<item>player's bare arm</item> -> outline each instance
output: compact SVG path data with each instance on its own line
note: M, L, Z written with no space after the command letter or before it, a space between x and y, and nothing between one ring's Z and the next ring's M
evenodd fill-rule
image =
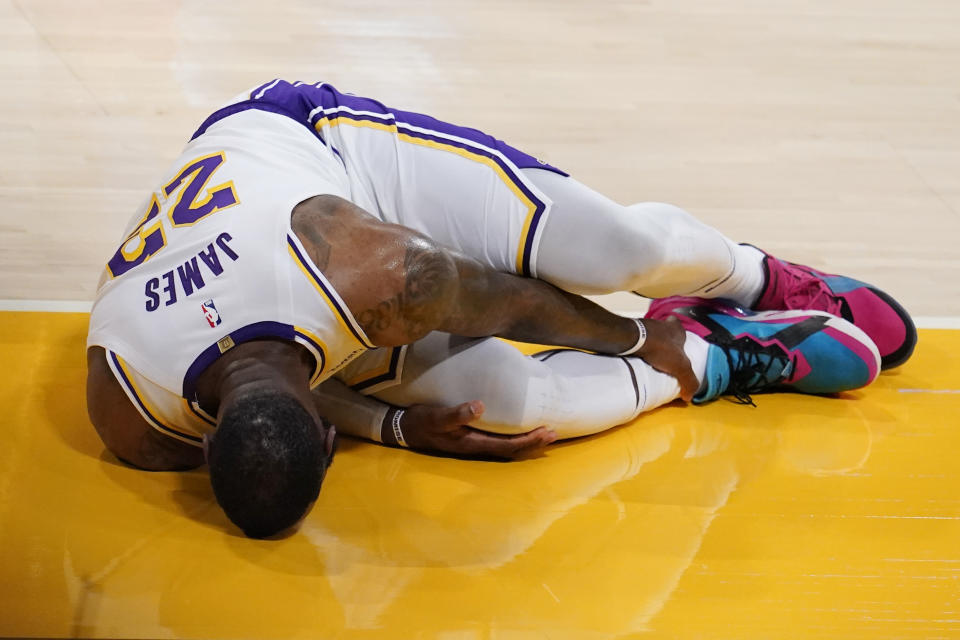
M382 223L351 203L334 196L320 196L304 201L293 212L293 227L315 262L327 275L371 340L380 347L412 343L434 330L475 337L494 335L519 341L566 346L612 354L624 352L637 342L639 330L634 320L615 315L583 297L563 291L543 281L497 272L470 258L444 248L406 227ZM686 400L696 391L697 383L683 350L685 334L679 323L644 321L649 337L637 354L657 368L678 378Z
M202 450L160 433L150 426L128 399L108 366L103 347L94 346L88 349L87 407L90 419L107 448L122 461L144 470L157 471L168 471L192 469L205 463Z

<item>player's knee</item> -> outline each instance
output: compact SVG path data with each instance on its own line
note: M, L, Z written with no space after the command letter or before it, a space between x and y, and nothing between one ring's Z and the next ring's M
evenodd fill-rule
M684 209L671 204L659 202L645 202L633 204L627 207L633 220L639 223L637 226L645 236L652 240L660 240L657 244L662 245L667 241L679 239L688 236L690 227L698 227L702 225L697 219Z
M718 275L728 273L732 267L732 255L729 241L716 230L704 224L681 208L666 203L640 203L628 207L647 236L644 277L631 289L646 296L657 297L679 294L692 294Z
M654 275L661 268L673 269L681 266L691 258L698 259L703 252L704 234L717 234L714 230L707 227L684 209L671 204L656 202L644 202L627 207L636 222L641 235L638 244L643 246L645 255L643 261L648 275Z
M588 293L607 293L615 291L646 291L679 269L684 269L683 258L693 252L704 226L685 210L670 204L655 202L645 202L610 211L604 217L603 236L600 240L602 249L597 256L584 259L579 268L587 286L581 286L575 281L575 290Z
M560 397L557 376L545 368L539 367L537 361L529 361L522 367L502 368L498 375L492 377L487 381L484 402L486 409L479 428L492 432L509 435L526 433L543 425L543 416L545 404L558 401Z
M624 209L625 215L617 217L616 224L611 227L604 240L602 251L602 260L593 266L597 273L591 274L594 282L603 283L604 287L610 291L634 290L639 283L643 282L667 260L661 225L655 221L651 222L651 218L657 219L658 207L639 207L635 205ZM638 210L643 215L637 216Z

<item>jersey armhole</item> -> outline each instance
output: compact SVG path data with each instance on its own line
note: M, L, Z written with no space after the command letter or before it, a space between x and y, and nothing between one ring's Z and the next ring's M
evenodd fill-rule
M202 447L202 437L186 433L176 428L163 419L160 412L150 404L147 398L135 381L135 375L126 363L113 351L105 348L105 355L108 366L130 401L137 410L150 426L164 435L198 447Z

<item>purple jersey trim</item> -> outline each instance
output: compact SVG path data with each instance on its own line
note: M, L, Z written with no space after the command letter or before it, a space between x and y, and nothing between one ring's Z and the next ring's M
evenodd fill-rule
M398 368L400 357L405 346L392 347L392 353L387 372L360 382L351 386L351 388L357 391L361 391L384 382L396 380L399 376Z
M292 325L271 321L263 321L250 324L233 331L223 338L230 337L233 341L235 346L254 339L266 337L274 337L293 341L296 334ZM218 343L214 343L201 352L188 368L184 376L182 394L188 401L196 397L196 382L199 377L222 353Z
M313 347L319 355L319 360L316 364L314 374L312 379L316 379L321 374L325 368L326 362L326 355L321 345L310 336L296 329L295 336L299 338Z
M337 297L325 283L323 278L319 276L313 266L311 261L307 260L300 251L295 241L288 235L288 245L293 252L299 264L303 266L307 271L312 279L324 292L328 300L334 307L336 312L343 320L345 324L360 344L367 348L374 348L374 345L360 333L351 318L351 314L344 310L338 301Z
M201 420L211 426L216 427L216 421L212 419L202 412L195 406L194 407L194 402L185 399L187 405L192 413Z

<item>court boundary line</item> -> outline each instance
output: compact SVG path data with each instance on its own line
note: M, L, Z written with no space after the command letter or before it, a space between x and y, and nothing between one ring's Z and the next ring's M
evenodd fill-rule
M75 313L89 313L93 302L80 300L41 300L19 299L0 299L0 311ZM960 316L915 316L914 321L919 329L960 329ZM609 309L613 312L622 315L631 316L637 313L636 309L614 308Z
M0 311L43 312L54 312L63 313L76 312L89 313L93 302L78 300L43 300L9 299L0 299Z

